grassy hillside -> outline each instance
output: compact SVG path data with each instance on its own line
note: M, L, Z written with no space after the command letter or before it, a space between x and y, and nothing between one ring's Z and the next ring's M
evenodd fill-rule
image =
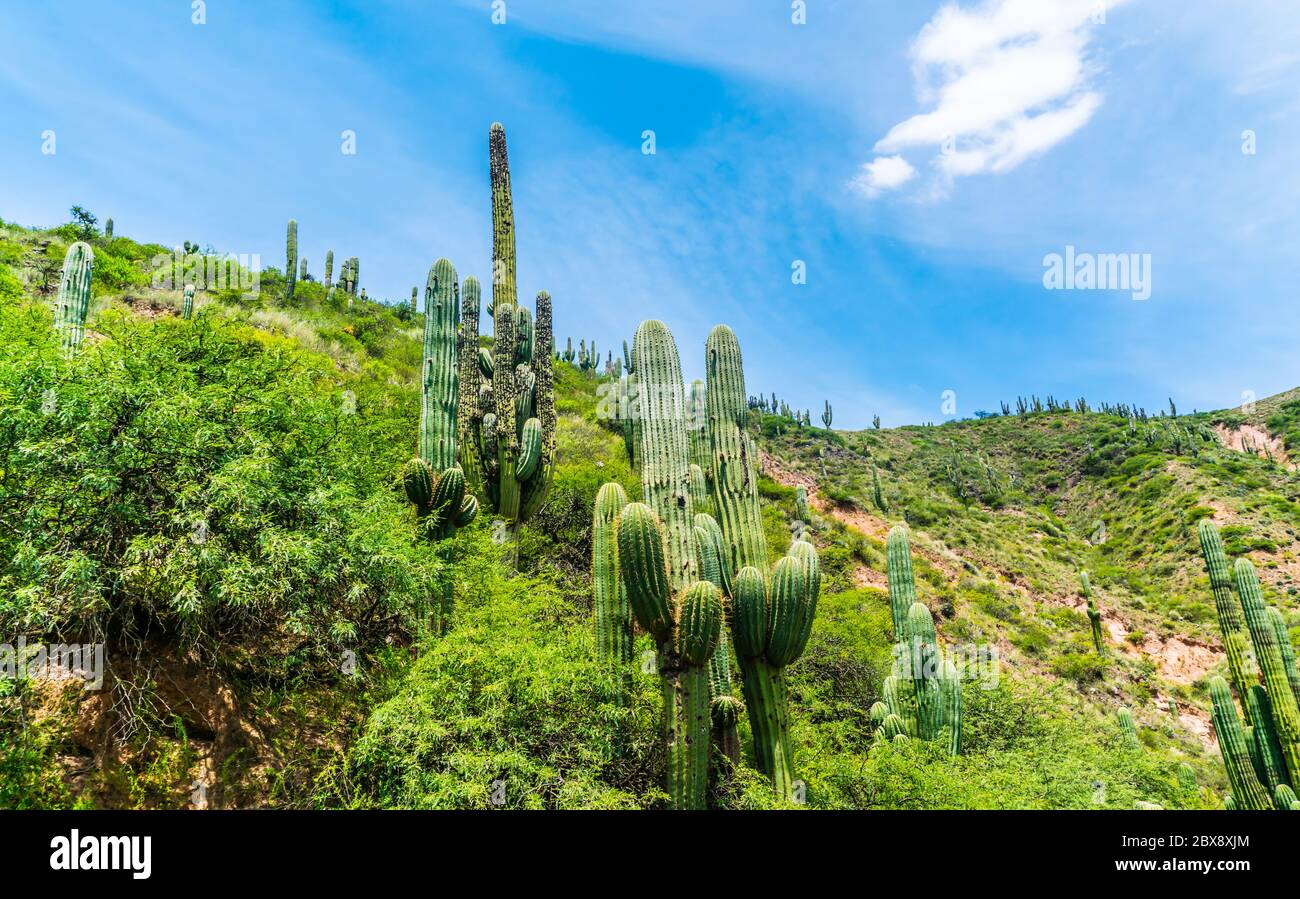
M106 642L111 676L98 694L31 681L0 681L0 806L662 807L657 677L638 668L628 702L592 657L591 510L599 485L615 479L636 499L641 488L620 434L597 414L601 377L557 360L558 460L548 502L521 533L517 565L487 513L453 538L447 562L417 540L417 521L395 478L415 449L422 318L405 307L330 298L317 281L300 281L291 304L279 271L263 271L258 295L200 291L194 320L179 320L180 294L151 287L149 260L168 249L64 227L43 232L0 223L0 632L53 642ZM1208 723L1207 677L1226 668L1195 529L1202 517L1220 524L1230 555L1251 557L1295 636L1300 485L1286 455L1300 439L1300 400L1290 393L1230 412L1130 419L1096 412L1045 411L933 426L837 433L754 412L765 467L761 490L771 552L783 553L796 522L795 487L808 488L814 512L809 535L822 556L824 587L808 651L789 670L796 763L810 808L1131 808L1137 799L1172 807L1217 807L1227 785ZM920 599L934 611L942 641L1000 659L996 677L964 684L966 750L955 759L922 742L875 744L870 712L891 669L893 640L885 578L884 534L900 521L910 524ZM60 353L49 314L50 266L76 238L90 238L97 262L86 346L72 358ZM775 802L760 777L743 765L718 776L710 801L721 808L771 807ZM1078 585L1081 569L1090 571L1112 652L1095 653ZM454 629L441 640L425 632L430 600L449 578L456 594ZM1144 749L1127 748L1114 714L1132 707ZM1174 775L1180 761L1193 766L1201 788L1188 792ZM636 655L653 649L642 633Z

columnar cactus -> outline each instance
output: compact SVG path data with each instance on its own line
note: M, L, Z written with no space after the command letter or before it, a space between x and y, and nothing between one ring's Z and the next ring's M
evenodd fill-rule
M423 348L422 403L417 457L409 462L403 472L403 482L408 497L415 506L426 539L434 541L448 537L475 517L478 506L475 495L466 492L465 478L458 464L456 421L459 394L458 339L459 290L456 271L447 259L439 259L430 270L425 293L426 313ZM440 610L434 621L443 632L449 627L452 601L451 585L449 581L445 586Z
M796 489L796 518L800 521L806 523L810 521L810 512L808 502L807 490L805 486L799 485Z
M633 633L632 616L625 585L619 577L617 549L616 524L619 516L628 503L626 493L618 483L611 482L602 486L598 493L594 507L592 528L594 605L597 657L603 662L624 668L632 662Z
M413 286L411 295L410 306L411 313L413 314L419 312L418 293L418 287Z
M1131 711L1125 707L1121 707L1117 712L1117 719L1126 744L1130 749L1139 750L1143 748Z
M1092 638L1095 650L1098 655L1106 655L1106 650L1102 627L1102 617L1092 593L1088 571L1080 571L1081 593L1087 602L1087 613L1091 626Z
M736 573L731 588L732 624L736 652L741 669L745 703L754 739L754 755L759 770L771 779L778 798L789 800L794 796L793 751L788 733L789 723L784 668L801 657L810 635L820 589L820 567L813 546L798 540L768 577L768 552L757 495L757 448L745 428L748 415L742 356L735 333L721 324L712 330L706 342L707 410L712 499L724 541L723 565ZM642 359L642 343L648 336L639 330L633 342L633 364L639 378L649 377Z
M711 466L711 459L708 441L707 386L703 380L696 379L691 384L688 402L688 422L691 458L691 462L699 467L707 480Z
M114 222L111 217L106 220L104 233L105 239L111 241L114 236Z
M296 220L290 220L288 224L286 246L287 261L285 270L286 286L286 297L291 300L295 292L298 269L298 226Z
M1285 762L1289 783L1300 783L1300 713L1287 671L1277 629L1267 611L1253 566L1247 559L1238 559L1234 568L1234 579L1267 696L1271 711L1271 722L1275 728L1277 742ZM1254 725L1258 729L1261 723L1255 720Z
M1210 680L1210 690L1213 710L1212 719L1231 787L1235 808L1246 810L1265 810L1271 807L1268 793L1257 775L1248 737L1239 716L1227 683L1223 678L1215 677Z
M939 645L932 615L925 605L917 600L906 530L894 528L887 541L887 577L896 637L894 672L883 683L884 704L888 714L880 723L883 730L882 739L915 738L934 741L946 735L949 754L960 755L962 734L962 692L960 674L950 660L945 659Z
M323 287L327 293L331 290L333 273L334 253L332 249L327 251L325 266Z
M1300 672L1297 668L1296 660L1288 628L1280 611L1274 607L1268 607L1267 613L1276 633L1278 643L1286 672L1292 688L1292 693L1300 704Z
M726 539L730 566L736 571L747 566L767 570L768 552L757 494L757 447L745 428L748 419L742 354L736 336L726 325L718 325L710 333L706 342L707 405L711 484L718 520ZM634 344L634 360L639 377L645 376L635 355L640 350L641 337L639 332Z
M299 280L303 281L307 280L309 271L308 264L308 260L305 256L300 260L299 275Z
M462 464L475 491L482 490L493 510L515 528L534 514L544 500L552 479L556 447L556 424L552 358L553 348L551 298L544 290L536 296L536 317L517 302L514 219L505 132L500 124L492 125L489 142L493 213L493 287L489 313L495 322L491 353L479 354L479 284L467 280L461 336L462 374L470 378L461 399L459 428L462 436ZM472 365L468 355L476 353L479 361Z
M824 403L824 410L821 417L826 429L830 430L833 419L833 409L828 399Z
M1218 530L1210 521L1203 519L1198 524L1198 536L1214 596L1216 611L1228 660L1231 685L1242 702L1247 726L1251 726L1253 721L1245 705L1249 686L1257 680L1257 673L1250 657L1249 644L1251 638L1242 611L1241 605L1233 592L1232 577Z
M83 339L91 292L94 261L93 251L89 244L77 241L66 251L54 312L54 326L60 334L63 351L70 354L79 349Z
M663 687L665 741L668 766L666 787L674 808L698 809L706 806L711 728L709 665L718 644L723 618L722 596L718 587L707 581L688 581L685 571L671 572L668 534L654 511L644 503L626 505L617 521L618 561L635 618L659 646L658 665Z
M906 528L898 526L890 530L887 539L887 583L896 644L909 641L909 609L917 602L915 580L912 568L910 547Z
M187 284L184 289L182 319L189 320L192 318L195 290L194 284Z

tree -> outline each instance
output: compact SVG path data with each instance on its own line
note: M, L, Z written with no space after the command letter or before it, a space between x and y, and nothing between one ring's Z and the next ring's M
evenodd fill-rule
M73 205L70 210L73 222L80 229L80 236L82 240L89 240L98 235L97 225L98 221L97 217L79 205Z

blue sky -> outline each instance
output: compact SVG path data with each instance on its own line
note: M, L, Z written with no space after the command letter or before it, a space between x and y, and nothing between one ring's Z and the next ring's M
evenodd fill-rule
M485 280L491 263L486 141L492 120L507 124L514 178L521 296L547 288L555 298L557 334L615 349L644 317L663 318L675 332L688 376L702 375L704 337L715 322L729 322L743 342L750 392L772 392L815 413L830 398L840 428L944 420L943 391L955 391L959 417L1030 392L1162 406L1171 395L1182 409L1224 407L1300 385L1297 249L1300 242L1300 7L1291 0L1101 0L806 0L806 25L793 24L791 0L505 1L506 24L494 24L492 0L329 2L207 0L205 25L194 25L187 0L63 3L0 6L6 53L0 56L0 217L28 224L56 224L74 202L114 219L119 233L173 245L189 239L282 266L285 221L299 220L301 248L319 277L326 249L361 257L362 284L372 296L406 297L439 255ZM1066 250L1151 256L1152 297L1139 303L1126 291L1046 291L1043 257ZM341 153L341 131L356 131L357 155ZM57 154L41 155L41 133L56 131ZM657 154L642 154L643 131L655 131ZM807 284L791 283L796 260L806 265ZM1255 132L1256 153L1242 153L1244 131Z

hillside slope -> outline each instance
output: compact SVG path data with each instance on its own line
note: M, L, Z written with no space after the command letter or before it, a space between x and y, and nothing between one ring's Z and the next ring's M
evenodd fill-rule
M331 300L318 282L301 280L290 304L278 271L263 271L258 295L200 291L194 322L179 320L180 294L150 286L148 261L166 249L93 234L98 264L86 351L69 361L51 336L47 268L79 234L74 226L41 231L0 224L0 535L3 633L107 643L110 679L97 695L20 680L0 685L0 806L656 807L662 804L655 676L637 672L628 705L591 659L590 510L600 484L617 479L634 498L640 488L619 433L598 414L601 377L556 361L559 461L547 504L521 534L517 568L487 515L456 536L448 565L415 542L416 520L393 482L415 445L422 318L405 306ZM808 488L814 512L809 533L822 555L824 588L809 649L790 671L795 752L808 806L834 808L1131 808L1136 799L1177 807L1216 807L1226 784L1207 719L1206 677L1225 668L1194 527L1202 517L1220 523L1230 553L1255 559L1271 601L1296 625L1296 538L1300 493L1288 456L1300 432L1300 402L1290 393L1238 411L1139 420L1094 412L1048 411L923 427L837 433L754 412L767 473L760 484L771 552L783 553L797 524L795 486ZM884 535L902 521L911 526L920 598L935 612L942 641L1001 660L994 677L966 684L966 752L953 760L924 744L874 746L869 711L891 666L892 635L884 575ZM720 807L770 807L768 792L744 766L719 779L711 802ZM424 602L449 577L456 592L455 628L441 641L423 634ZM1093 652L1078 583L1090 571L1114 652L1106 659ZM1131 706L1146 750L1125 752L1115 712ZM1174 777L1177 762L1191 763L1203 789L1189 795Z

